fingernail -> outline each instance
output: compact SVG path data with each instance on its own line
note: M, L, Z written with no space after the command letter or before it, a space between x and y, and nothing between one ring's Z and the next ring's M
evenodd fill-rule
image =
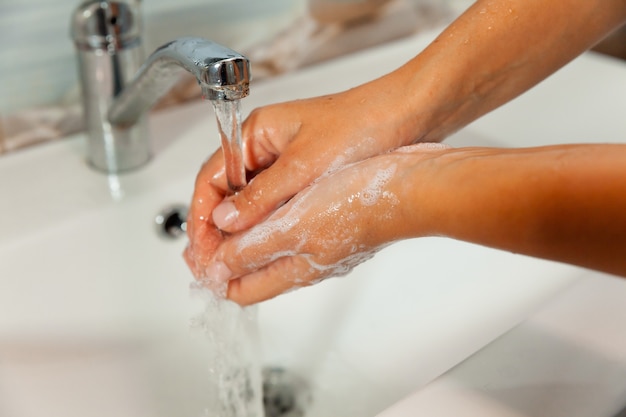
M233 275L231 271L226 264L220 261L216 261L208 265L205 270L206 277L210 280L214 282L222 283L228 281Z
M226 228L234 223L237 218L239 214L234 203L227 201L220 204L214 209L212 214L213 220L215 224L218 228L222 229Z

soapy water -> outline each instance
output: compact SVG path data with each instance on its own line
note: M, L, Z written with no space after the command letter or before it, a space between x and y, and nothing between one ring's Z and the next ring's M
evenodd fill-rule
M328 167L324 172L316 181L318 181L354 163L359 160L358 159L357 155L362 154L364 150L366 153L370 153L377 147L377 141L373 138L365 136L357 146L349 147L340 154L336 156L334 160L330 163Z
M415 144L401 147L397 148L392 152L397 153L408 153L431 152L435 152L445 150L452 149L452 146L444 143L434 142L421 142Z
M265 243L269 240L274 233L288 233L301 222L302 217L311 207L316 205L315 199L310 197L316 190L320 183L316 181L298 196L272 214L268 219L253 227L243 235L238 244L238 250L242 251L254 246ZM371 205L376 203L380 197L388 197L394 199L396 198L390 192L383 191L383 187L389 182L395 173L396 169L395 164L378 170L361 191L356 194L363 205ZM326 212L335 212L341 207L332 205L326 208ZM354 164L350 164L339 170L350 168Z
M226 175L229 188L232 192L240 191L246 184L246 173L243 154L243 149L241 129L242 120L239 100L212 100L220 135L224 159Z
M263 417L262 388L262 380L259 354L258 325L255 307L243 308L214 294L213 292L195 284L191 290L192 297L200 301L205 308L191 319L190 326L192 332L205 338L208 357L207 370L207 391L204 395L205 405L202 417Z
M385 195L381 188L387 183L388 183L395 173L396 169L395 165L385 169L379 170L373 178L367 184L360 194L359 199L364 206L372 206L378 201L380 197Z
M318 210L318 187L324 186L322 178L315 182L288 203L277 210L265 221L253 227L240 238L237 247L239 253L255 253L255 247L265 245L278 236L292 234L289 238L293 243L289 248L276 251L269 251L264 256L254 255L254 260L245 265L249 269L257 269L284 257L298 257L306 261L308 267L307 271L302 270L302 276L293 277L294 287L315 284L327 278L347 275L358 265L373 257L385 244L371 247L355 241L361 233L359 224L354 217L358 207L365 208L384 200L391 206L399 204L398 198L391 192L384 189L386 185L393 177L397 169L396 164L387 164L377 168L368 178L358 177L352 180L362 183L359 189L343 201L330 202L316 218L327 217L335 226L332 234L309 229L307 217ZM330 257L334 256L332 248L345 252L334 259L330 260L316 253L318 248L331 248ZM336 174L356 164L348 164L342 168L336 169ZM383 216L386 220L391 214L387 213Z

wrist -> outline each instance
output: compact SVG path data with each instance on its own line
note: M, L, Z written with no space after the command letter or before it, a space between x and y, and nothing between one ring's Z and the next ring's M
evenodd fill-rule
M507 150L495 148L451 148L442 144L428 143L421 143L416 145L398 149L395 153L405 160L393 188L397 191L399 200L403 202L400 208L398 228L403 230L399 234L400 238L410 238L432 236L441 236L473 241L480 240L481 228L475 226L481 222L490 220L489 210L496 209L502 200L513 201L519 188L516 183L521 177L517 175L502 175L507 163Z
M414 145L402 147L381 158L388 158L394 162L397 171L388 189L390 194L394 196L398 203L393 210L393 221L390 226L388 241L422 237L447 235L449 229L448 225L452 207L456 204L455 186L464 169L463 160L468 157L465 149L455 149L441 143L419 143Z

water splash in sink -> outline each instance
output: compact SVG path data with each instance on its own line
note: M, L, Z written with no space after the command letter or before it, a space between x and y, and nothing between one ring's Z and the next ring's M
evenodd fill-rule
M200 333L207 339L208 359L207 391L205 397L204 414L208 417L263 417L262 391L257 313L255 307L242 308L232 302L219 298L206 288L194 287L191 295L200 299L204 304L204 310L191 319L192 332Z
M256 315L256 308L243 308L223 298L226 292L224 287L222 296L203 287L199 283L192 288L192 296L201 299L204 310L191 319L192 331L206 338L208 354L206 392L204 396L204 414L208 417L263 417L261 371L259 359L258 321ZM241 190L246 184L246 176L242 149L240 100L211 100L214 107L223 153L228 187L233 192Z

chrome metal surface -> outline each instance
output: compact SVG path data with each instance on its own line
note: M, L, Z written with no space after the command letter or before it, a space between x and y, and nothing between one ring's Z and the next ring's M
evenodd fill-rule
M71 29L71 37L79 48L88 50L101 49L124 48L139 43L142 27L141 17L138 1L123 0L119 1L95 1L91 0L82 3L72 16Z
M112 105L108 117L115 125L126 126L131 125L164 94L170 89L177 79L175 75L183 68L195 76L202 90L204 98L210 100L236 100L246 97L249 93L250 72L248 59L230 49L205 39L185 37L177 39L159 48L150 56L133 81L116 99Z
M115 173L136 168L146 163L150 158L150 146L146 122L144 116L148 109L177 82L177 73L185 69L196 77L205 99L212 100L237 100L249 95L250 68L248 59L234 51L208 40L197 38L179 38L159 48L141 65L144 57L141 47L141 20L138 0L89 0L81 4L72 15L71 34L76 46L84 107L84 118L89 137L87 149L89 165L106 172Z
M141 45L141 26L139 8L135 1L86 1L77 8L72 17L71 34L76 46L78 68L82 92L85 127L88 133L87 150L87 158L90 165L99 170L110 173L122 172L142 166L150 159L150 145L146 120L142 118L138 119L132 129L122 129L110 123L107 116L109 107L114 98L127 86L138 70L145 57Z

